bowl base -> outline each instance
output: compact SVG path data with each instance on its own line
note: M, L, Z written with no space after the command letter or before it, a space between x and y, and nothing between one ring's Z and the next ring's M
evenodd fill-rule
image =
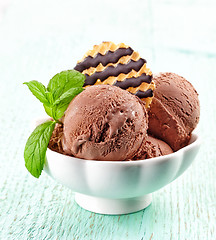
M76 193L75 194L75 200L79 206L80 205L83 208L89 211L102 214L117 215L122 214L126 214L136 212L145 208L150 205L150 204L152 200L152 194L145 195L140 197L130 198L114 199L104 198L94 197L82 194Z

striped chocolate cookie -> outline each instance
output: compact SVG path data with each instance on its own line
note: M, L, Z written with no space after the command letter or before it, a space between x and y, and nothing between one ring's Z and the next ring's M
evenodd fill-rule
M155 87L154 83L152 80L152 72L146 66L146 60L140 57L139 53L134 51L131 47L128 46L123 43L117 44L117 45L111 42L104 42L99 45L95 45L92 50L88 51L83 58L77 64L74 69L81 72L81 73L85 74L86 78L84 86L88 86L98 84L107 84L119 87L126 90L139 97L144 101L147 108L152 100L153 95L153 91Z

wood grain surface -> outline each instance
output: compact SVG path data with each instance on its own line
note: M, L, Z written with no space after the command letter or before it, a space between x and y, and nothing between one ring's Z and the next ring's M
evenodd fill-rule
M61 1L55 0L11 1L0 22L0 124L0 239L32 239L39 240L43 239L110 240L126 239L133 240L165 240L169 239L206 240L216 240L216 129L215 125L216 121L216 46L215 1L209 1L152 0L146 1L137 0L101 1L97 0L87 1L81 0L76 2L67 0ZM201 105L201 117L198 131L202 138L202 146L194 163L182 176L167 186L154 193L152 204L144 210L132 214L116 216L109 216L92 213L80 208L74 201L74 193L51 179L44 172L39 179L33 178L24 167L23 151L25 143L31 131L30 123L36 118L44 115L42 106L30 93L22 83L31 80L38 80L46 84L51 77L60 71L73 68L77 60L94 44L99 43L103 40L112 40L116 42L125 42L140 52L142 56L148 60L148 65L153 72L166 71L176 72L191 81L199 93Z

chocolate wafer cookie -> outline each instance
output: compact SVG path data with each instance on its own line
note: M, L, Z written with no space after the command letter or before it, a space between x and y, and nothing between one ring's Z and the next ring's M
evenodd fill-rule
M152 100L153 95L153 91L155 86L152 80L152 72L146 66L146 60L140 57L139 53L134 51L131 47L128 46L123 43L117 44L117 45L111 42L103 42L99 45L95 45L92 50L88 51L84 56L77 64L74 69L81 72L81 73L85 74L86 78L84 86L86 87L91 85L102 84L107 84L119 87L128 91L142 99L148 107Z

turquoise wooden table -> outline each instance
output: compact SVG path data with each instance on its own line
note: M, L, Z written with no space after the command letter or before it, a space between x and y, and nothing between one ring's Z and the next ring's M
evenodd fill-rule
M87 1L81 0L76 2L68 0L61 1L55 0L24 0L16 1L10 0L0 12L0 115L0 239L81 239L125 239L139 240L150 239L162 240L173 239L206 239L216 239L216 137L216 106L215 102L216 80L216 42L215 5L214 1L151 0L147 1L136 0L102 1L97 0ZM140 52L142 56L148 60L148 65L153 72L166 71L172 71L182 75L193 83L200 95L201 109L201 117L198 129L202 138L202 147L194 163L182 176L172 183L153 194L153 203L144 210L129 215L111 216L95 214L82 209L75 203L73 192L57 183L43 173L39 179L33 178L24 167L23 151L25 142L31 131L30 124L36 118L44 115L42 107L33 97L22 83L31 80L38 80L46 84L51 77L60 71L73 68L77 60L94 44L99 43L103 40L111 40L115 42L125 42Z

